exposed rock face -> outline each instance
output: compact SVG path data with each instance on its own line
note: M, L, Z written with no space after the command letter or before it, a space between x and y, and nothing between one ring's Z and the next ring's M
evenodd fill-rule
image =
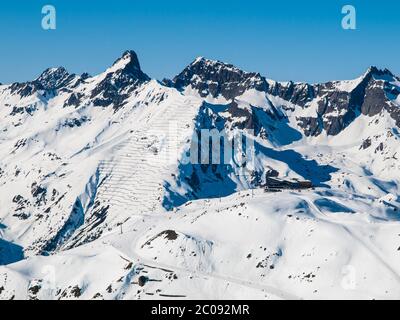
M70 75L65 68L61 67L57 68L51 68L47 69L34 81L37 86L42 88L45 90L55 90L67 85L75 76L76 75Z
M371 67L362 77L351 82L342 82L338 81L312 85L300 83L296 84L290 82L286 84L277 83L269 88L268 93L279 97L305 109L311 107L312 102L317 105L315 115L304 117L301 116L297 118L299 125L307 136L317 136L324 130L330 135L337 135L355 119L360 113L371 117L378 114L386 109L399 126L400 113L398 108L391 101L396 99L400 92L398 85L400 80L392 74L388 69L380 70L375 67Z
M225 99L230 100L242 94L247 90L254 89L261 91L266 91L268 87L266 80L258 73L253 73L245 72L237 68L232 65L223 63L218 61L214 61L203 58L198 58L187 67L178 75L173 80L174 86L178 89L182 89L190 85L199 92L200 96L205 97L210 95L215 98L221 95Z
M136 53L133 51L126 51L104 74L103 78L96 85L93 89L82 88L79 92L73 92L78 86L94 79L85 73L80 76L75 74L69 74L66 69L62 67L46 69L38 78L30 82L12 84L9 88L11 94L18 95L22 98L36 94L44 98L53 96L60 93L70 93L70 97L66 101L64 106L78 106L89 100L95 106L105 107L112 106L116 111L124 104L126 99L136 88L150 79L141 69ZM18 114L18 109L13 111Z
M400 95L400 80L388 70L380 70L372 66L362 77L351 81L334 81L318 84L298 83L290 82L284 83L272 81L268 81L258 73L248 73L228 64L199 57L171 81L163 81L166 85L175 87L181 90L188 88L196 90L201 97L222 97L228 100L233 100L248 90L253 89L281 98L290 103L298 124L306 136L317 136L324 132L333 136L338 134L355 120L361 114L374 117L385 109L400 126L400 110L393 101ZM228 111L235 114L236 118L242 116L250 120L249 114L244 114L247 110L239 110L233 101ZM255 121L247 121L245 127L253 126Z
M320 84L280 83L267 80L258 74L244 72L230 65L199 58L173 80L165 80L166 87L148 77L141 69L136 54L128 50L106 71L94 77L71 75L63 68L46 69L37 79L30 82L0 87L0 107L2 123L0 138L2 153L0 173L1 213L0 233L7 232L11 239L21 238L21 248L0 240L0 264L15 262L30 254L50 254L88 243L114 231L123 232L122 226L132 215L149 214L157 210L182 208L189 200L229 196L237 192L269 184L269 191L276 182L278 188L321 188L314 196L333 197L328 187L336 192L353 191L355 195L366 194L367 204L359 208L361 213L369 209L372 192L379 200L383 193L396 192L399 184L385 183L383 191L382 180L398 176L398 130L393 126L389 115L399 123L400 81L387 70L372 69L355 81L339 81ZM218 151L222 161L183 161L190 146L199 142L204 128L221 134L219 141L233 138L234 128L250 138L243 143L254 142L254 163L246 167L239 159L249 160L239 147L225 161L226 149ZM335 135L342 131L350 152L341 147L332 150L318 149L321 139L303 139L303 132L308 136ZM369 128L358 135L346 128L361 115L368 117L378 115ZM171 142L182 151L172 162L163 162L162 151ZM180 242L183 235L168 228L157 237L164 242ZM303 214L309 205L301 200L298 207L282 207L284 212L291 210ZM71 284L65 296L81 296L81 288ZM38 291L39 285L33 283L30 290L33 298ZM172 134L170 123L177 123L180 130ZM213 156L211 145L202 159ZM7 248L13 254L6 257L1 248ZM194 89L207 100L192 96ZM362 169L369 176L363 180L359 175ZM320 206L333 207L325 198ZM353 170L353 159L362 164ZM184 90L190 85L188 92L179 92L174 87ZM224 98L215 103L209 97ZM388 112L385 117L379 117L382 111ZM376 206L377 213L384 209Z
M309 102L315 97L315 90L314 86L308 84L300 83L297 84L291 81L287 83L272 82L268 89L268 93L273 95L278 96L296 105L305 106Z
M361 77L352 81L334 81L318 84L268 81L258 73L243 71L233 65L207 59L201 57L196 59L172 80L163 80L164 85L182 90L189 88L198 92L201 97L222 97L231 102L231 106L228 111L235 118L243 117L248 119L242 124L246 128L254 127L259 133L262 129L257 124L255 116L251 116L251 110L238 109L234 100L248 90L253 89L270 95L279 97L288 102L293 110L298 125L306 136L317 136L324 132L328 135L337 135L360 115L375 116L385 109L400 127L400 109L394 101L400 95L400 80L388 70L380 70L373 66ZM79 75L69 74L63 67L46 69L35 81L24 83L14 83L9 88L11 93L26 97L39 92L45 97L51 95L54 91L71 92L70 97L66 100L65 105L78 106L89 100L94 106L105 107L111 106L116 110L120 109L126 102L127 98L141 85L151 79L141 69L136 53L132 51L127 51L104 73L104 77L90 91L72 92L77 86L91 80L88 74ZM15 107L10 113L15 114L29 113L33 112L32 107L28 110Z
M349 92L335 90L335 85L332 83L325 83L327 84L317 85L313 90L315 97L309 97L307 102L304 100L300 101L304 108L309 107L310 103L314 102L317 106L315 116L303 117L298 117L298 123L303 129L305 134L317 136L324 130L326 131L328 135L335 135L341 132L342 129L350 124L354 120L357 115L357 109L359 106L362 88L356 88L353 92L347 93Z
M74 74L69 74L66 69L62 67L57 68L49 68L44 71L38 78L30 82L20 83L14 83L10 86L10 90L11 94L18 94L21 98L29 96L38 93L45 95L58 90L62 91L66 91L74 88L85 80L88 76L86 73L81 76Z
M126 51L113 65L110 69L110 71L91 93L90 99L93 99L94 106L106 106L113 105L116 110L120 108L124 103L124 102L129 96L132 91L145 82L151 80L146 74L142 72L136 53L133 51Z

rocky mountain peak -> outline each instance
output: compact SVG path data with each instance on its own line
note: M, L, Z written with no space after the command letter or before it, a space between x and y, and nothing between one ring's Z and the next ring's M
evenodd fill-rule
M365 73L364 72L363 78L368 81L371 79L378 80L382 80L387 82L391 82L399 79L387 68L383 69L379 69L379 68L375 66L370 66L372 67L369 67Z
M203 57L198 57L173 79L174 86L178 89L182 90L189 86L190 86L198 92L200 96L205 97L210 96L214 98L221 96L228 100L230 100L242 94L247 90L254 89L261 91L266 91L268 85L265 78L258 73L250 72L246 72L230 64L215 60L211 60Z
M55 68L49 68L44 71L38 78L34 80L34 82L44 89L48 90L55 89L63 85L70 75L67 70L63 67L57 67Z
M126 50L122 55L122 56L115 61L109 71L118 73L130 76L139 80L144 81L151 80L146 74L142 72L140 64L136 53L132 50Z
M136 53L132 50L128 50L124 52L121 57L116 60L113 64L113 66L123 65L132 69L137 70L141 70L140 64Z
M124 52L122 56L114 62L114 64L104 73L100 81L92 92L90 98L93 99L95 105L100 106L106 106L113 105L116 110L120 108L124 104L126 99L129 97L130 93L142 84L150 80L150 79L141 69L138 58L135 52L130 50Z

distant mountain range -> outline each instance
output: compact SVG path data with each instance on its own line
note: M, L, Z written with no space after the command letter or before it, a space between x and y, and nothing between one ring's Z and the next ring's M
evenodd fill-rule
M193 298L367 298L400 297L400 246L399 227L400 149L400 79L389 71L371 67L357 79L316 84L273 81L255 72L246 72L230 64L198 57L173 79L155 80L144 74L135 51L127 51L99 76L70 74L64 67L47 69L34 81L0 85L0 266L0 299L93 298L115 299L130 298L167 298L178 296ZM203 129L216 129L231 138L234 131L242 132L255 146L254 164L246 176L235 163L200 164L184 161L194 140ZM280 190L276 193L263 192L269 176L284 181L310 181L313 187L306 190ZM342 269L349 267L356 269L355 287L348 291L342 283ZM57 275L50 281L40 275L46 265L53 266ZM161 282L145 282L153 277Z

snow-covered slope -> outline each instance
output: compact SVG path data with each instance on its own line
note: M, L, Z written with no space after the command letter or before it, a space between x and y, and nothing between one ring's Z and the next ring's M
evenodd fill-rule
M37 257L0 268L0 287L4 287L1 298L76 299L153 299L176 298L214 299L241 298L272 299L329 298L394 299L400 296L399 255L397 249L400 243L398 224L394 221L385 221L378 216L388 209L383 202L373 202L344 193L334 192L286 192L278 194L265 194L261 189L253 192L243 192L221 199L194 201L174 212L132 218L123 228L107 235L96 241L50 257Z
M221 62L198 58L172 80L153 81L142 71L136 53L128 50L108 69L96 76L69 74L63 67L46 69L35 81L0 86L0 271L0 298L38 299L55 298L213 298L399 298L399 193L400 167L397 162L399 155L399 107L400 80L389 71L370 68L362 77L349 81L337 81L321 84L279 83ZM207 164L188 161L190 149L204 129L216 130L231 139L234 132L243 133L254 145L254 161L245 170L235 162ZM270 176L288 181L307 180L312 181L313 189L266 193L262 187ZM235 150L234 158L242 153Z

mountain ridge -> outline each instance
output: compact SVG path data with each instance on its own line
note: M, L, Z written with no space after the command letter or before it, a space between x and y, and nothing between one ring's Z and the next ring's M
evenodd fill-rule
M311 296L312 273L317 277L315 284L323 298L343 290L334 282L332 291L322 291L330 281L329 269L338 275L349 260L369 276L367 282L383 273L386 287L368 288L373 294L382 297L385 289L397 298L398 292L390 284L397 284L395 251L392 247L397 241L396 224L399 220L400 204L399 130L400 80L389 71L371 67L360 77L354 80L314 84L273 82L254 72L245 72L229 64L198 57L171 81L161 82L146 76L134 51L126 51L108 68L95 76L70 74L62 67L47 69L33 81L0 86L0 208L0 285L7 289L0 296L24 295L20 288L37 282L29 276L31 268L39 272L43 261L50 261L58 267L60 263L92 261L94 266L101 262L116 268L107 278L107 283L90 277L97 272L91 266L79 272L78 283L70 276L58 279L59 298L73 298L76 286L87 296L115 297L124 294L133 297L144 297L129 279L136 279L143 267L138 260L155 267L154 276L166 278L153 290L186 290L189 297L197 297L196 293L185 289L192 283L187 274L207 275L232 296L238 296L226 288L226 281L259 298L267 287L280 296ZM245 164L245 171L233 159L242 156L243 150L234 150L232 159L217 163L193 163L187 159L203 130L218 132L231 139L236 131L254 144L254 161ZM263 191L270 177L285 181L311 181L313 188L305 190L281 190L275 194ZM287 288L290 294L271 288L270 279ZM374 259L377 269L368 269L363 262L367 258ZM125 277L129 284L122 287L111 279ZM161 273L168 266L180 277L177 282L171 274ZM85 289L83 283L87 276L96 289ZM193 280L203 290L213 282ZM371 238L362 230L376 230L377 238ZM119 255L126 259L118 263L109 261ZM303 275L292 268L300 264ZM352 246L346 246L344 239L352 241ZM125 266L126 260L132 261L132 267ZM295 290L288 284L296 280ZM384 249L376 254L375 246ZM353 238L362 239L356 245Z

